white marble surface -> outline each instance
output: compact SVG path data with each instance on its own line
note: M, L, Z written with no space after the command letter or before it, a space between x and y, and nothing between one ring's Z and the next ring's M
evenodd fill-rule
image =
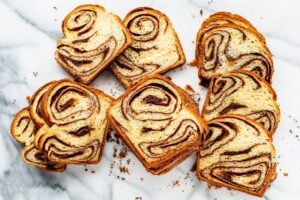
M59 174L45 172L24 164L20 156L21 146L11 139L9 129L10 123L15 113L21 108L27 105L25 97L30 94L42 84L54 79L58 79L69 76L56 63L53 56L56 40L62 36L61 29L61 22L64 16L75 6L86 3L94 3L101 4L109 10L123 17L132 9L139 6L146 6L158 9L166 13L171 20L181 39L188 61L192 60L194 56L194 40L197 30L204 19L213 12L224 10L238 13L250 20L266 37L267 43L274 55L275 71L273 86L277 92L282 114L281 122L274 137L274 141L277 148L278 168L278 177L267 192L264 199L273 200L289 199L294 200L300 199L300 158L300 100L300 2L296 0L250 0L228 1L206 0L100 0L61 1L57 0L0 0L0 154L0 200L47 199L101 200L112 199L133 200L139 197L143 199L200 199L204 200L249 199L260 199L245 194L225 189L212 189L208 191L205 183L197 181L193 172L190 171L195 160L195 154L164 176L154 176L146 172L138 160L130 153L122 160L113 158L114 149L118 150L126 147L115 142L108 142L105 147L104 154L100 163L96 165L82 166L69 166L66 172ZM197 91L196 98L201 97L201 104L207 91L198 85L197 69L184 64L183 67L168 73L174 82L183 87L188 83ZM124 91L110 71L106 70L91 84L116 97ZM130 174L119 173L119 165L127 167ZM203 16L199 15L202 8ZM130 159L129 165L126 159ZM288 172L288 176L283 175Z

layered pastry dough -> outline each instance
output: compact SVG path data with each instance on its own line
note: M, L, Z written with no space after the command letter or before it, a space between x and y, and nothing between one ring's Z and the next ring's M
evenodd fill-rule
M262 196L272 180L276 179L276 174L275 169L276 165L273 161L275 156L275 152L269 132L256 122L248 118L236 115L225 115L208 122L208 132L204 135L202 144L198 156L196 171L197 176L200 180L204 180L213 185L237 190L258 196Z
M198 108L191 98L181 89L173 84L171 81L166 78L156 75L156 76L143 79L131 88L124 94L112 103L108 111L108 116L112 126L133 152L140 160L148 171L154 174L162 174L167 172L184 159L199 148L200 138L204 130L204 123L198 113Z
M203 108L202 115L204 119L208 121L217 117L228 113L245 115L262 124L266 129L272 133L275 131L280 119L280 111L276 99L276 95L269 83L254 73L244 70L237 70L223 74L218 77L212 78Z
M47 157L51 160L56 162L68 164L90 164L99 162L108 128L108 122L106 114L106 111L112 99L100 91L66 79L57 82L51 87L47 91L43 96L41 103L41 114L46 123L39 129L35 137L34 142L35 146L40 150L46 153Z
M271 82L274 69L273 66L272 56L266 45L264 37L245 19L238 15L224 12L220 12L213 15L204 22L198 32L196 40L195 63L199 68L199 75L202 84L207 85L213 76L222 74L240 68L254 72L263 77L266 81Z
M17 113L11 125L11 133L14 138L19 142L24 145L24 147L22 151L22 157L24 161L28 164L38 167L38 168L50 171L61 172L65 170L66 166L66 165L53 162L48 160L48 159L45 154L34 147L33 142L34 137L38 128L33 121L29 113L29 109L28 108L24 108Z
M128 13L124 20L124 23L130 31L134 41L129 48L124 51L121 55L117 57L112 64L112 69L114 73L124 86L127 87L131 86L143 77L155 74L161 74L182 64L185 62L185 57L178 37L170 21L166 15L154 9L144 7L135 9Z
M118 16L106 11L103 7L96 5L83 5L76 8L67 15L62 24L62 28L65 38L61 39L57 42L57 50L55 53L55 58L60 65L68 72L71 74L79 81L86 84L90 83L102 70L132 42L130 34Z

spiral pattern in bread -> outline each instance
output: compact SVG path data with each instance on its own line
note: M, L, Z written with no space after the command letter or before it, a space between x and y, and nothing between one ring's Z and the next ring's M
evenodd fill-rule
M42 111L41 113L46 123L38 131L34 141L37 148L47 153L48 158L53 161L68 164L80 164L95 163L99 162L108 128L108 121L106 115L106 111L112 99L98 90L90 88L84 85L65 79L58 82L45 93L42 99Z
M121 137L142 162L149 171L154 174L159 174L167 172L175 165L198 148L200 140L200 135L203 131L203 121L197 116L198 111L196 107L190 104L191 99L179 88L165 78L160 76L153 77L144 79L111 104L108 115L113 127Z
M208 122L208 132L204 135L202 144L198 156L196 172L199 179L206 181L211 184L218 186L222 186L248 193L253 195L262 196L272 180L276 177L274 158L275 152L271 137L269 135L268 131L259 124L248 118L236 115L225 115Z
M266 45L264 37L245 19L240 16L228 13L218 13L213 15L205 21L198 32L196 42L196 49L195 53L196 57L196 63L199 68L199 74L202 84L207 85L213 76L237 69L243 69L255 72L267 81L271 82L274 69L273 66L272 56Z
M24 108L17 113L11 125L11 133L14 138L19 142L25 145L22 151L22 157L25 163L38 167L38 168L50 171L61 172L65 170L66 166L66 165L53 162L49 161L46 155L41 151L40 151L34 147L33 142L34 137L38 129L38 128L33 121L29 113L29 109L28 108Z
M208 121L224 114L239 114L247 116L262 124L266 129L272 133L274 133L280 120L280 111L276 99L276 95L269 83L254 73L244 70L237 70L223 74L218 77L213 78L210 84L204 105L202 113L203 118Z
M155 74L160 74L165 72L184 63L185 61L185 56L176 32L167 16L156 10L149 8L137 8L132 11L125 17L124 22L128 29L134 41L129 48L124 51L112 64L112 70L125 87L129 87L143 77Z
M84 5L76 8L67 15L63 22L62 28L65 38L61 39L57 42L57 50L55 54L55 57L58 63L67 71L74 76L79 81L86 84L90 83L105 67L129 45L132 41L129 33L124 26L119 18L115 15L106 11L103 7L96 5Z

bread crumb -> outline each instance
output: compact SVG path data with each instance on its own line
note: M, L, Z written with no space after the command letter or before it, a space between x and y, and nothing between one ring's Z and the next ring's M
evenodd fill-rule
M282 174L286 177L288 176L288 173L286 172Z
M192 85L191 87L188 83L185 87L186 92L191 96L195 94L195 92L193 88L192 89Z

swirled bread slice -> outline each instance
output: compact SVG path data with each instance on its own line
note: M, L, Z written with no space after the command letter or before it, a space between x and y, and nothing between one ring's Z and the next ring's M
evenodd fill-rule
M192 153L198 149L201 135L203 133L205 126L198 113L198 108L191 98L181 89L173 84L170 80L161 76L157 75L156 76L145 78L129 89L121 96L117 100L113 101L108 111L108 116L113 128L124 141L143 164L148 171L156 175L166 173Z
M225 115L208 122L208 132L204 135L198 156L196 172L198 178L216 186L225 187L258 196L263 196L271 181L273 181L276 177L276 165L273 161L275 154L275 150L270 137L268 131L259 124L252 120L246 117L235 115Z
M269 83L254 73L244 70L237 70L223 74L218 77L214 77L211 81L202 112L203 118L208 121L225 114L239 114L247 116L262 124L265 128L273 134L275 131L280 120L280 112L279 107L276 101L276 95Z
M38 167L38 168L50 171L61 172L65 170L66 166L66 165L53 162L49 161L45 154L34 147L33 142L34 137L38 128L33 121L29 113L29 109L28 108L24 108L17 113L11 125L11 133L14 138L19 142L24 145L24 147L22 151L22 157L25 162L25 163Z
M86 84L90 83L111 61L130 45L132 41L130 34L118 16L106 11L103 7L96 5L83 5L76 8L67 15L62 24L62 28L65 38L61 39L57 42L57 49L55 53L55 58L62 67L79 81Z
M264 37L245 19L238 15L222 12L221 13L217 13L208 18L202 25L198 32L196 40L195 63L199 68L199 76L203 85L207 85L213 76L222 74L240 68L254 72L263 77L266 81L271 82L274 69L273 65L272 56L267 46L266 45Z
M41 114L46 123L38 131L35 137L34 142L35 146L40 150L46 153L49 160L66 164L89 164L98 163L100 160L108 128L108 121L106 111L112 99L99 90L93 89L79 83L78 83L65 79L56 82L43 96L41 102Z
M127 87L131 86L143 77L155 74L161 74L183 64L185 61L185 56L176 32L167 16L159 11L149 8L144 7L135 9L128 13L124 20L124 23L130 31L134 41L129 48L126 49L121 55L117 57L112 64L112 69L114 73L124 86Z

